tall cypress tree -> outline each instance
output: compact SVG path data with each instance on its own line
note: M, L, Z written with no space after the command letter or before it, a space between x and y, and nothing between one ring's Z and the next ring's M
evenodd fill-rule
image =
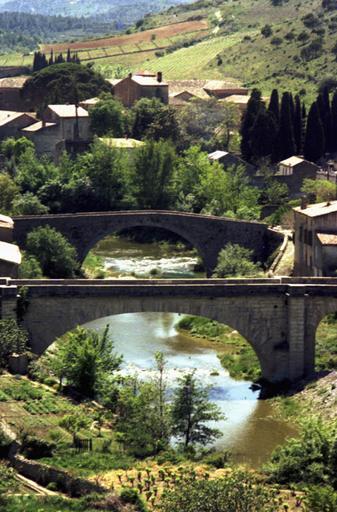
M49 65L53 65L54 63L54 55L53 50L51 50L49 60Z
M281 160L287 158L296 154L296 147L295 142L293 120L291 102L291 97L289 93L285 92L282 96L281 104L280 119L277 148L278 158Z
M71 48L68 48L67 53L66 63L67 62L71 62L72 60L70 49Z
M325 143L325 138L323 125L321 120L320 113L317 101L312 104L308 115L304 148L304 157L309 160L315 162L324 155Z
M252 157L252 153L250 141L251 134L251 130L255 122L256 118L263 103L261 97L261 91L254 89L253 90L247 104L247 108L243 118L240 131L241 137L241 153L244 159L251 162Z
M303 143L303 129L302 108L301 103L299 95L295 95L295 106L294 129L294 133L296 148L297 153L301 155Z
M333 95L331 107L331 135L332 133L331 140L331 151L337 151L337 90L336 90Z
M266 110L264 104L260 109L251 130L251 136L250 143L252 154L252 159L257 160L268 157L271 158L277 134L277 124L272 112Z
M274 88L271 94L270 100L268 108L268 111L274 115L275 120L278 125L279 121L280 111L279 101L279 97L278 90Z

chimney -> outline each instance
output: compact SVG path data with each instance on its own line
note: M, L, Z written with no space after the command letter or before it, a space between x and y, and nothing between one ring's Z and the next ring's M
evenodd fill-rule
M132 73L129 73L128 76L128 78L132 78Z
M307 197L303 196L302 198L301 196L301 209L303 210L307 208L308 202L308 201Z
M160 72L157 72L157 80L160 84L163 80L163 76L162 72L158 71Z

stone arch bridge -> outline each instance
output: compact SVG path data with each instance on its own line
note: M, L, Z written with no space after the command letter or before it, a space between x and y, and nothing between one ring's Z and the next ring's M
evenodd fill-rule
M280 242L280 235L268 229L267 225L259 222L235 220L227 218L172 211L158 211L146 210L144 211L125 211L82 213L35 216L28 216L14 217L14 239L21 248L25 247L26 238L28 233L35 228L48 225L60 231L76 248L79 260L82 263L90 249L100 240L111 234L135 227L163 228L180 236L196 248L204 263L207 276L211 275L217 263L218 254L227 242L237 243L253 250L254 256L257 261L264 261L273 251Z
M277 278L273 279L239 280L87 280L18 280L0 279L0 318L15 317L18 310L23 324L30 334L32 350L37 354L43 353L57 338L77 326L105 316L136 312L171 312L203 316L227 324L244 336L259 358L263 377L270 382L293 381L313 374L315 357L315 335L318 324L325 315L337 311L337 279L313 278ZM23 286L25 290L25 303L19 297Z

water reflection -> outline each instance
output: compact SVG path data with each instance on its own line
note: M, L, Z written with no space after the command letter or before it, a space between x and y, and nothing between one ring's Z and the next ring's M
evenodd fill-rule
M154 353L158 351L163 352L168 360L167 375L170 386L174 386L180 376L194 369L197 376L205 385L213 386L209 397L219 406L226 417L225 421L218 422L217 426L223 434L216 444L218 449L231 449L236 460L256 465L267 459L273 447L284 441L285 437L294 434L294 430L289 426L272 418L272 409L268 401L258 401L258 392L251 390L249 382L233 380L219 362L214 343L206 340L195 340L176 331L175 326L181 316L177 314L165 313L139 313L113 316L91 322L88 327L100 329L109 323L117 352L122 353L124 357L123 372L130 375L137 374L141 379L153 376ZM225 348L216 346L220 350Z

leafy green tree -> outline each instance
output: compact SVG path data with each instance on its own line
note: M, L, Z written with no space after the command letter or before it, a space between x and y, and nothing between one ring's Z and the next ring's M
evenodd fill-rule
M16 138L10 137L3 140L0 144L0 150L1 154L3 154L6 159L13 159L16 161L29 149L34 151L34 143L28 139L24 137Z
M219 278L249 276L253 277L260 274L261 270L258 264L252 261L252 251L237 244L228 243L220 252L218 259L217 265L214 272L214 276Z
M9 214L11 213L14 200L20 196L20 192L18 187L12 178L8 174L4 173L0 173L0 209L1 213L5 214Z
M149 141L143 146L135 150L134 157L134 176L133 176L135 192L135 196L138 207L146 209L165 209L169 207L174 196L174 174L176 153L170 142L162 141L157 142Z
M160 502L160 509L164 512L257 512L273 512L277 508L276 504L275 493L260 482L250 473L236 470L229 475L222 479L202 480L186 480L175 485L173 489L165 493Z
M175 391L172 406L172 432L183 444L185 450L196 444L200 444L205 445L211 442L221 435L220 431L210 427L209 422L214 421L218 421L224 417L217 406L209 401L209 388L204 387L199 384L193 372L179 379L178 387Z
M126 114L124 113L122 104L117 100L109 95L105 95L89 110L91 130L95 134L99 136L108 135L115 137L121 137L125 136L127 128L127 123Z
M318 484L326 482L330 478L329 469L329 454L331 443L331 433L328 426L324 425L320 419L311 419L304 423L299 437L290 439L283 445L276 448L273 453L269 463L266 468L270 481L282 484L294 482L304 482L307 484Z
M307 505L310 512L335 512L337 509L337 494L331 486L328 485L324 486L321 485L317 486L310 486L306 493L305 500Z
M175 110L170 107L163 104L159 99L155 98L151 99L147 98L142 98L133 106L132 111L133 121L132 134L134 138L142 140L147 138L152 140L169 139L176 141L179 136L179 132L175 114Z
M20 354L24 352L27 348L28 339L28 335L26 331L18 326L14 319L4 319L0 321L0 365L2 368L6 366L8 361L9 356L14 353Z
M37 194L40 188L47 182L57 177L57 168L51 161L46 158L37 158L34 148L29 147L19 156L17 161L15 181L20 187L23 193L30 192L33 194Z
M111 88L104 78L91 67L75 63L63 63L49 66L33 74L31 78L25 83L22 93L23 97L32 108L40 108L48 104L57 103L74 103L74 85L76 83L78 100L80 101L89 98L98 96L102 93L107 92L111 92Z
M29 192L15 198L12 204L12 215L40 215L47 214L49 211L48 207L41 203L38 197L31 193Z
M19 279L39 279L43 277L41 266L39 262L36 257L23 253L22 261L19 267Z
M302 186L301 191L307 194L314 194L317 202L330 201L336 199L336 194L337 192L335 184L329 181L320 179L316 180L309 179L305 179Z
M305 140L304 145L304 157L310 161L316 161L324 155L325 145L325 137L324 130L318 107L317 102L314 102L311 106L308 116L307 123Z
M65 378L67 383L72 386L85 396L92 398L100 394L100 392L105 383L119 367L121 362L122 358L114 352L114 344L109 333L109 327L108 325L102 333L92 330L79 327L58 340L57 341L55 350L50 355L46 363L50 369L59 379L61 386Z
M121 389L117 408L118 416L117 425L117 429L120 435L120 440L130 452L138 456L142 456L154 454L168 447L171 433L171 422L168 399L166 378L165 373L166 361L162 353L155 353L155 374L154 378L147 382L141 383L134 379L130 379Z
M74 277L78 270L79 266L76 256L76 250L61 233L50 226L36 228L27 235L26 248L27 254L33 256L39 261L43 274L48 277L55 278L65 278Z
M81 411L76 411L75 413L66 415L60 420L59 425L66 430L72 435L73 445L75 445L77 435L82 429L86 429L89 427L90 421L88 417Z
M126 206L130 206L132 194L130 179L129 164L127 156L123 151L118 149L107 147L103 142L96 140L91 146L90 151L79 156L76 163L75 168L76 177L73 178L73 183L86 183L88 187L89 197L94 193L95 204L92 205L94 210L100 211L122 209Z

